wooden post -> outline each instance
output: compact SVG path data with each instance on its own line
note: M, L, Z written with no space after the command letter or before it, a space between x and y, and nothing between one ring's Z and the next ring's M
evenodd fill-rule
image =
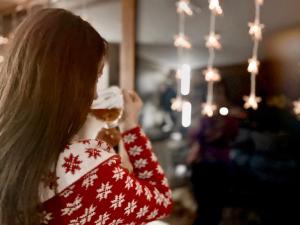
M135 86L135 53L136 31L136 0L122 0L122 33L121 52L120 57L121 55L120 64L120 87L124 89L134 90Z

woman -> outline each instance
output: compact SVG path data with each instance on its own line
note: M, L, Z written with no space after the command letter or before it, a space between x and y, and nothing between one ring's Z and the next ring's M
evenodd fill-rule
M151 150L151 145L137 124L137 114L141 107L141 101L135 93L124 92L125 104L124 121L120 128L122 132L124 142L135 170L132 175L120 165L120 157L103 141L92 140L70 141L84 123L95 95L96 82L102 70L107 47L107 43L89 24L78 17L62 9L44 9L29 16L17 30L2 68L0 80L0 225L14 225L53 224L57 225L110 224L142 224L169 213L171 206L171 195L164 175Z

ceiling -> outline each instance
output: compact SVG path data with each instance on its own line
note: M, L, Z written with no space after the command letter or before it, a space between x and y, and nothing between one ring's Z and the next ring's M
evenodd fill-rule
M178 31L178 16L176 12L175 4L176 0L137 0L138 4L137 15L137 28L138 55L146 60L170 68L176 67L177 62L176 50L173 46L173 37ZM254 0L221 0L221 3L225 14L217 19L217 31L222 37L223 49L217 54L216 61L217 64L230 64L244 62L248 59L251 53L252 43L248 33L248 22L254 19ZM56 7L62 7L70 9L76 13L86 17L99 32L107 39L111 42L119 43L121 40L121 0L51 0ZM263 46L260 50L261 56L264 56L264 47L268 42L269 38L274 34L289 27L300 26L300 17L299 13L300 5L300 0L265 0L262 10L262 20L265 25ZM202 10L187 20L186 27L187 34L190 38L193 44L193 49L186 54L186 61L195 67L201 67L206 63L207 57L207 50L204 45L204 36L208 33L209 19L209 11L207 8L207 0L192 0L192 3ZM3 6L16 1L29 1L27 0L0 0L0 11ZM300 45L299 47L299 59L300 57Z

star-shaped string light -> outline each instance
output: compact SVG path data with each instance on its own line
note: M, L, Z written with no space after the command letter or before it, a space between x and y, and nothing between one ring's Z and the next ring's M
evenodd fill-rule
M259 67L260 63L258 59L258 51L259 43L262 39L262 31L264 27L264 25L260 23L260 8L262 5L264 1L262 0L254 0L255 4L255 18L254 22L249 23L249 33L252 38L254 42L253 48L253 52L252 56L248 61L248 66L247 70L251 75L251 88L250 95L244 97L245 105L244 103L244 108L248 109L251 108L255 110L258 108L258 104L260 103L262 99L261 98L256 96L256 77L259 72Z
M210 67L203 71L205 78L205 80L208 82L212 81L213 82L217 82L221 80L221 77L219 71L215 68Z
M202 114L208 116L208 117L212 117L214 113L214 112L217 108L217 106L213 104L209 103L203 103L202 106Z
M193 11L189 0L180 0L182 1L178 1L176 5L177 5L177 12L180 13L184 13L190 16L194 15L193 14Z
M184 35L186 34L181 33L175 36L174 44L176 46L174 47L189 49L192 47L191 43L188 38L188 37Z
M220 5L219 0L210 0L209 5L209 9L215 14L220 15L224 12L223 11Z
M206 46L207 48L220 49L222 48L222 44L221 46L220 40L221 36L213 32L211 33L207 36L205 37L206 41Z

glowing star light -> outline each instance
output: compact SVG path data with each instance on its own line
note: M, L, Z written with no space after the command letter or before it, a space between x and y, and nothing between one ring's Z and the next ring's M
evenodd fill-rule
M248 72L254 74L258 74L259 70L259 65L260 65L259 61L255 58L252 58L248 60L249 65L248 66Z
M215 14L220 15L224 12L223 11L220 5L219 0L210 0L209 3L209 9L213 11Z
M8 41L8 38L1 36L0 37L0 45L4 45L8 43L9 39Z
M220 41L221 36L216 34L213 32L212 32L207 36L205 37L206 41L206 46L207 48L220 49L222 48Z
M294 107L293 110L296 115L300 115L300 100L296 101L294 101L293 104Z
M262 25L257 19L254 23L250 22L249 25L250 29L249 30L249 34L256 40L261 40L262 38L262 30L264 27L263 23Z
M221 80L221 77L219 71L217 69L209 67L208 69L207 67L206 71L205 69L203 73L205 77L205 80L209 82L211 81L213 82L217 82Z
M182 111L182 107L183 101L181 97L177 97L173 99L172 99L171 103L172 101L171 109L178 112Z
M217 106L213 104L209 103L203 103L202 105L203 109L202 110L202 114L208 116L208 117L212 117L214 113L214 112L217 108Z
M174 46L175 45L176 47L187 48L185 49L190 49L192 46L188 39L185 35L181 33L181 34L175 36Z
M256 97L255 94L250 94L250 96L244 96L244 98L243 98L245 102L244 107L246 109L252 108L252 109L256 110L258 107L258 103L262 102L261 101L261 98L260 97Z
M193 14L193 12L190 6L190 1L188 0L181 0L177 2L177 12L180 13L184 13L190 16L194 15Z

